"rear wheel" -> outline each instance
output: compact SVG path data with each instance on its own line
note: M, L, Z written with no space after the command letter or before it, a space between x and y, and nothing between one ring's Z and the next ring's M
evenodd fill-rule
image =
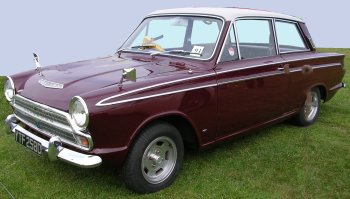
M316 121L319 111L320 107L320 103L321 99L320 90L317 88L312 88L307 94L305 102L301 110L293 119L293 120L296 125L303 126L308 126L312 124Z
M123 178L128 188L140 193L145 193L156 192L169 186L175 179L182 165L184 149L182 138L177 129L173 126L164 122L160 122L145 128L135 142L123 167L122 172Z

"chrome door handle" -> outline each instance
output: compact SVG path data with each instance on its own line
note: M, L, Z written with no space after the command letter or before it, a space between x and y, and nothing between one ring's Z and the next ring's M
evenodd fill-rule
M290 65L288 64L286 64L277 68L278 71L283 71L287 74L289 74L290 70Z

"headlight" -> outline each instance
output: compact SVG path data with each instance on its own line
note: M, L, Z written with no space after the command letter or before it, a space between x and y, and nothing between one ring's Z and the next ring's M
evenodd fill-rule
M4 85L4 94L7 100L7 101L12 102L14 98L15 93L15 89L14 84L11 78L9 77L7 77L7 79Z
M69 110L69 112L71 116L72 120L77 128L82 131L86 129L88 125L89 121L89 115L88 110L86 104L82 98L78 96L74 96L70 103Z

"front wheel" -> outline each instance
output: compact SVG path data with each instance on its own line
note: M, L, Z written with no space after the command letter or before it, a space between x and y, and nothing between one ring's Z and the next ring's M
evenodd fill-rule
M319 111L320 107L320 103L321 99L320 90L317 88L312 88L307 94L305 102L301 110L293 119L293 120L296 125L303 126L308 126L312 124L316 121Z
M177 129L173 126L164 122L160 122L145 128L135 142L123 167L122 176L128 188L140 193L149 193L158 191L167 187L174 181L182 165L184 149L182 138Z

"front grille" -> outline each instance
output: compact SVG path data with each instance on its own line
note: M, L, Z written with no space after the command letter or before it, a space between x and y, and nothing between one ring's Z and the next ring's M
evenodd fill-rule
M26 111L33 114L38 117L45 119L51 122L58 122L64 125L69 126L69 122L68 122L66 117L44 108L33 104L34 103L30 103L30 101L20 97L16 96L15 102L16 106L17 106L27 110Z
M19 119L24 123L30 127L50 137L55 136L59 136L63 141L74 144L78 144L73 134L73 131L68 120L67 116L55 109L40 104L27 99L21 96L17 95L16 94L14 104L14 113L17 117Z

